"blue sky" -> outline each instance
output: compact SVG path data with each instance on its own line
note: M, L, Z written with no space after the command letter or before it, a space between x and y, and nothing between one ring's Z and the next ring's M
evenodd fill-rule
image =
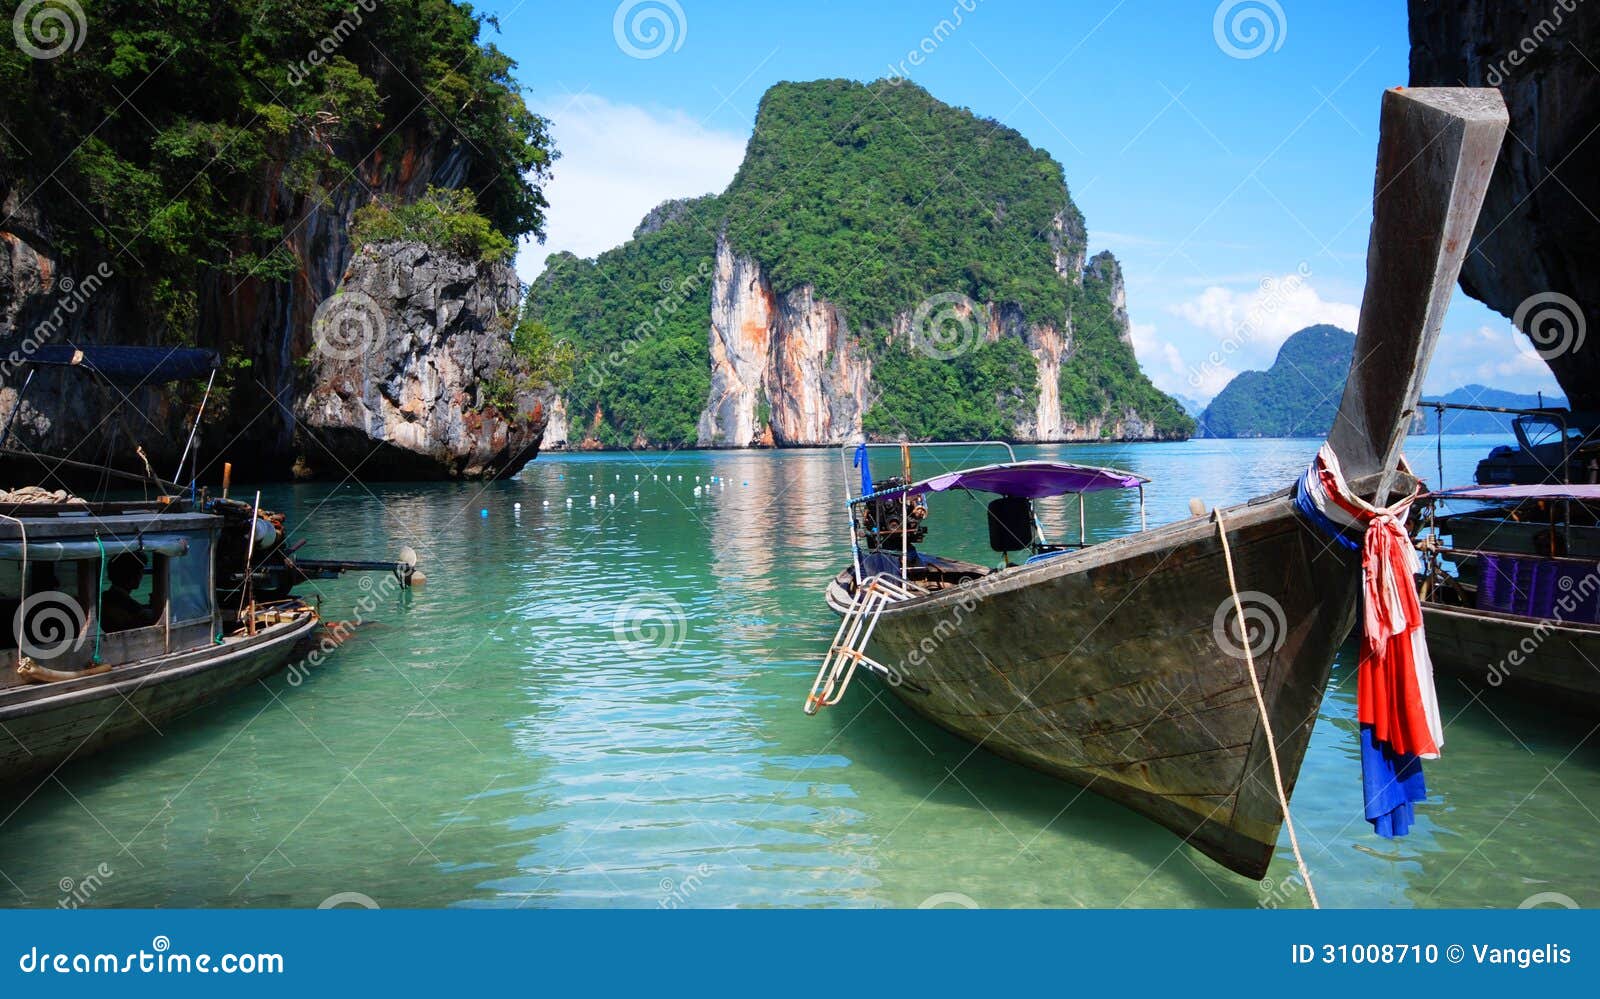
M522 250L518 271L530 280L553 249L589 256L624 241L647 208L666 198L722 190L738 165L761 93L777 81L841 77L872 80L900 70L939 98L1009 124L1062 163L1072 196L1088 219L1091 252L1110 248L1124 263L1137 352L1145 369L1162 388L1205 400L1240 369L1267 367L1285 335L1316 321L1355 324L1364 276L1379 96L1384 88L1408 82L1405 6L1398 0L1327 3L1308 0L1062 0L902 0L735 3L716 0L490 0L477 8L501 18L497 44L517 60L530 105L550 119L562 156L547 192L552 202L547 241ZM1427 388L1440 392L1472 381L1523 391L1556 389L1543 363L1522 348L1508 321L1457 291ZM1260 333L1218 363L1206 363L1226 335L1249 318Z

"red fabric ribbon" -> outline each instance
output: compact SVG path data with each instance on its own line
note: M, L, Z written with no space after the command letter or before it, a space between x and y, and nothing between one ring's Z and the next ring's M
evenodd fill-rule
M1358 720L1373 726L1375 741L1387 744L1397 753L1431 757L1440 753L1431 731L1417 665L1417 648L1423 621L1414 578L1415 552L1401 517L1409 501L1396 512L1382 512L1368 518L1362 548L1363 580L1363 633L1358 666Z

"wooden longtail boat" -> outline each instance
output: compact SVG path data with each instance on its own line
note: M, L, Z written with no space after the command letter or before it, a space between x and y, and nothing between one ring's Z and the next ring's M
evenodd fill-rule
M221 497L154 478L4 447L36 364L73 369L131 391L142 385L204 375L219 364L215 354L197 349L47 345L11 357L29 370L0 434L0 452L10 469L21 467L65 486L58 473L69 465L89 474L139 482L158 495L144 501L92 502L34 486L0 494L0 785L35 783L64 764L134 735L160 731L164 723L283 666L318 625L317 611L290 592L297 583L353 571L393 571L402 586L420 580L414 553L406 551L398 562L296 561L285 541L282 517L236 500Z
M806 708L836 702L856 664L889 678L892 691L915 711L981 747L1088 788L1157 821L1222 865L1256 879L1265 876L1283 818L1261 718L1237 637L1251 644L1287 792L1291 794L1336 651L1354 624L1361 570L1359 555L1333 543L1297 510L1293 487L1208 515L1001 569L909 555L922 530L911 502L917 489L906 474L871 497L851 500L854 564L828 584L827 602L845 620ZM1399 467L1400 450L1508 121L1496 90L1394 89L1383 100L1366 286L1352 367L1329 443L1354 491L1378 505L1415 484ZM1220 527L1225 526L1247 620L1236 621ZM991 516L992 545L1015 545L1020 515ZM1001 500L1032 500L991 479ZM897 572L878 572L875 563L899 555Z
M145 732L157 732L172 718L281 667L317 624L317 612L298 599L238 608L216 600L214 558L223 521L219 516L186 511L180 503L11 505L0 510L0 572L5 572L0 608L9 631L0 650L0 785L36 778L110 744ZM137 598L137 616L129 616L127 600L117 601L121 617L115 620L107 581L121 570L128 566L139 583L124 590Z
M1595 511L1600 508L1600 485L1516 485L1445 489L1430 497L1435 503L1456 500L1500 504L1496 507L1429 519L1420 541L1427 560L1420 589L1430 655L1437 670L1450 673L1472 694L1493 703L1500 696L1526 697L1592 716L1600 715L1600 528L1595 527Z

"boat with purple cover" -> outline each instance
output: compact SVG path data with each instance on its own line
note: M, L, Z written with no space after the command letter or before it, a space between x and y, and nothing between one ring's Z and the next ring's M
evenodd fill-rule
M1593 546L1600 503L1600 485L1545 485L1523 484L1442 490L1427 497L1436 506L1453 501L1492 504L1486 508L1431 519L1420 536L1426 561L1420 592L1430 652L1436 668L1452 672L1466 689L1477 697L1526 696L1592 715L1600 712L1600 563Z
M1267 873L1335 654L1355 622L1363 556L1333 538L1298 505L1295 483L1267 496L1098 544L1052 545L1044 539L1032 506L1041 496L1144 487L1143 479L1110 469L1011 462L913 480L907 446L896 476L849 497L852 562L827 584L825 600L842 621L805 706L809 713L840 701L858 667L875 674L912 710L983 748L1091 790L1157 821L1221 865L1258 880ZM1378 510L1413 492L1416 481L1400 467L1400 451L1506 129L1505 103L1494 90L1396 89L1384 93L1365 294L1350 374L1327 448L1351 500ZM925 554L927 493L960 489L987 494L989 541L1001 564L988 566Z

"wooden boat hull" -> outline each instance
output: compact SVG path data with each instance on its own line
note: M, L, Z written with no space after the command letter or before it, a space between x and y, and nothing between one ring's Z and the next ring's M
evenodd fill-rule
M164 722L281 668L317 624L317 616L309 611L301 617L261 629L256 636L229 639L225 645L186 650L118 667L107 673L48 684L0 689L0 787L38 780L64 764L131 737L156 731Z
M1450 673L1473 694L1493 699L1497 690L1538 700L1592 716L1600 716L1600 626L1559 622L1424 601L1423 609L1430 656L1437 670Z
M989 577L969 590L948 590L889 606L877 625L870 652L901 675L889 686L910 708L980 747L1092 790L1158 822L1224 866L1255 879L1265 876L1282 821L1267 746L1240 645L1218 642L1217 631L1234 620L1225 562L1214 520L1194 518ZM1356 554L1329 542L1298 514L1287 492L1224 512L1247 622L1258 609L1271 634L1252 644L1288 793L1292 792L1336 652L1354 624L1361 569ZM829 603L837 613L849 603L847 570L830 587Z

